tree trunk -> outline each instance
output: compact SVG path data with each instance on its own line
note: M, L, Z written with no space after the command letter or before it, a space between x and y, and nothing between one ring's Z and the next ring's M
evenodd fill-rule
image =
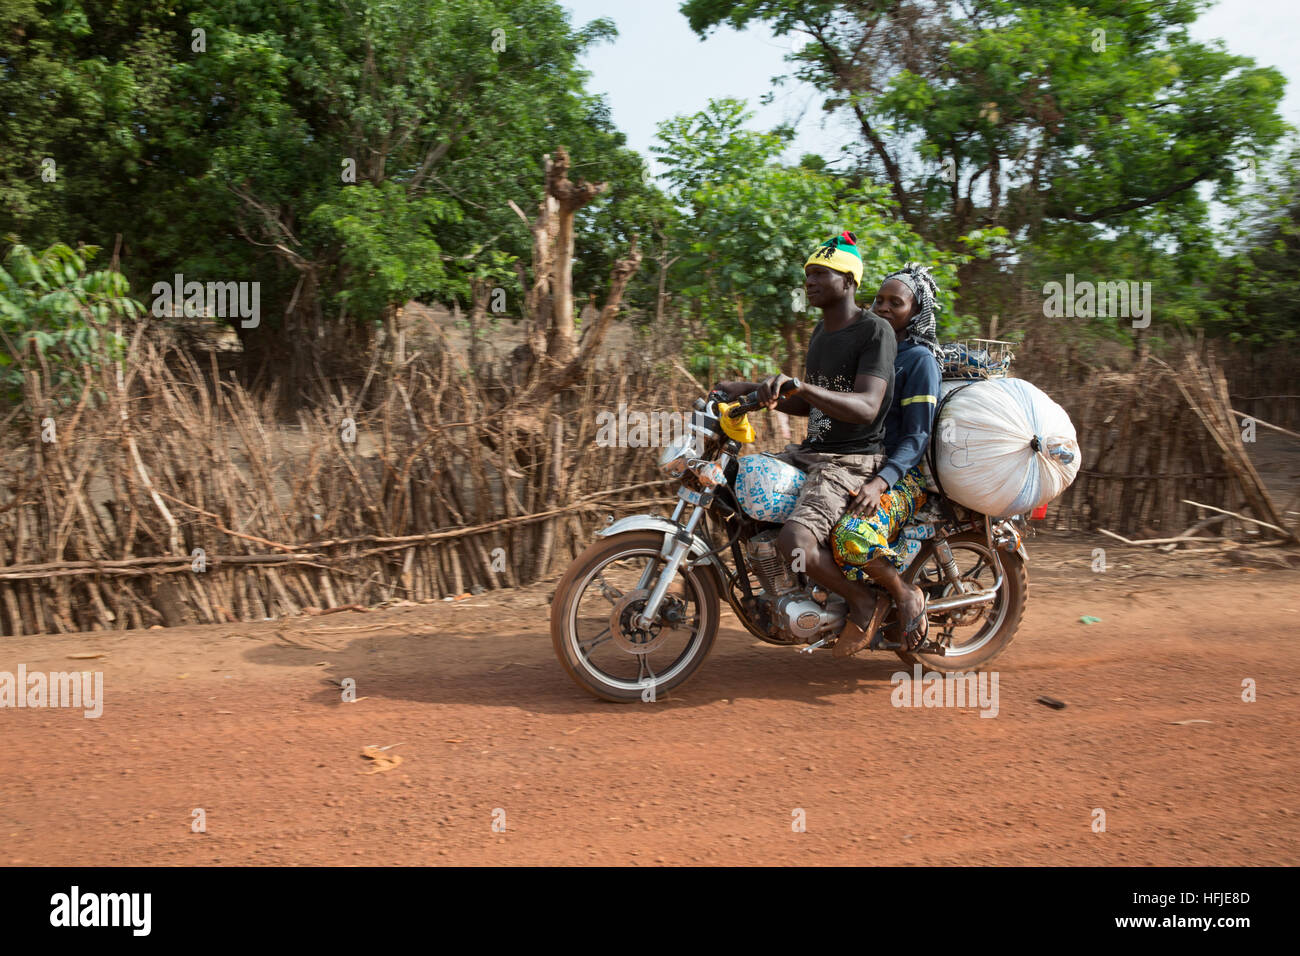
M612 270L608 298L580 347L575 332L572 283L573 221L575 213L607 188L606 183L592 184L580 179L576 185L567 178L571 162L566 149L560 148L547 160L546 194L539 206L539 215L531 227L534 236L533 282L526 299L531 321L530 347L536 359L523 389L509 403L515 405L542 402L579 379L600 348L612 320L619 311L625 287L640 266L641 258L634 235L627 258L616 261Z
M581 178L576 184L569 180L568 173L571 163L567 152L562 146L547 163L547 195L542 204L540 221L534 228L534 237L540 241L543 235L549 248L545 250L540 262L535 261L535 282L542 283L549 296L550 321L546 344L548 357L562 365L573 361L577 348L575 332L572 281L572 264L574 249L573 219L577 211L609 187L607 183L591 184ZM539 267L545 273L544 277L536 271Z

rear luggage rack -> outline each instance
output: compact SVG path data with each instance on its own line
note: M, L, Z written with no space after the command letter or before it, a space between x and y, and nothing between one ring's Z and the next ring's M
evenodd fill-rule
M1017 347L1015 343L1009 341L977 338L968 338L943 345L942 378L946 380L973 380L1006 377L1014 357L1013 349Z

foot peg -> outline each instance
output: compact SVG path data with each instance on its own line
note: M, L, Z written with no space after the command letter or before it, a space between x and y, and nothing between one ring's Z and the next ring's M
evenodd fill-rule
M946 649L945 645L927 640L914 647L909 647L905 649L910 653L917 654L928 654L936 656L946 656ZM895 644L893 645L884 645L890 649L902 648L902 644Z
M826 646L831 638L824 638L804 648L799 649L798 653L803 654L811 654L816 650Z

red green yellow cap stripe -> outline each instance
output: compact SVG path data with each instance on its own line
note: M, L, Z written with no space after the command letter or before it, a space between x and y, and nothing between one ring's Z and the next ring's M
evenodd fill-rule
M805 268L810 265L820 265L835 271L849 273L854 279L856 284L860 286L863 272L863 262L856 244L856 235L846 230L820 244L805 264Z

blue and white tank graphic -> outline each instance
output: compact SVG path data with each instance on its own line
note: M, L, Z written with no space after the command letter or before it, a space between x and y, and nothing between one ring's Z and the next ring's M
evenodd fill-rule
M784 522L793 511L806 476L800 469L767 455L756 454L739 457L735 491L738 502L745 513L756 520L766 522Z

